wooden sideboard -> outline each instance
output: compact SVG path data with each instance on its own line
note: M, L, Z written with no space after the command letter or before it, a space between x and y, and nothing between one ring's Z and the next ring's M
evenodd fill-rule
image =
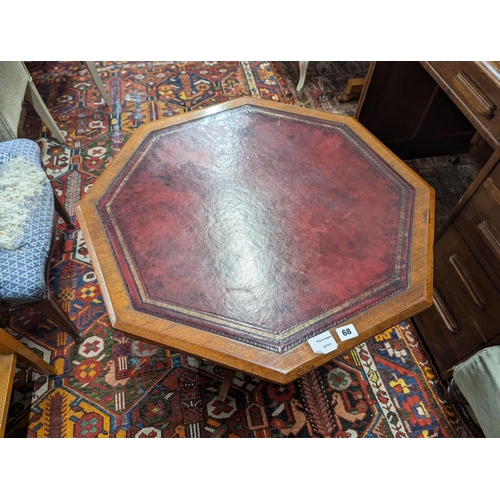
M479 158L483 167L443 224L437 229L434 250L434 299L431 307L413 318L444 380L450 377L454 366L484 347L500 344L500 109L500 62L414 62L377 62L371 64L357 110L357 119L400 157L406 159L469 152Z
M490 164L492 168L485 178L477 187L447 226L436 241L434 248L434 298L432 307L413 317L444 379L450 377L452 368L483 347L500 344L500 160L498 152L492 158Z

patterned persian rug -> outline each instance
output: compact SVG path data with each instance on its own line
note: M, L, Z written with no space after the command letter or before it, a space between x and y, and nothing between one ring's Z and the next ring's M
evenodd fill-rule
M58 244L51 270L51 290L86 338L80 346L49 321L26 309L11 320L7 330L49 362L63 368L64 374L50 379L18 364L7 429L7 437L248 437L481 437L481 433L463 410L447 403L443 386L411 320L407 320L286 386L272 384L238 372L225 402L216 400L223 376L221 367L127 338L111 327L77 219L74 230L67 230L61 219L58 226ZM249 62L98 62L99 71L113 102L112 108L106 107L87 70L78 70L74 63L31 63L29 69L42 96L68 141L63 146L54 139L29 107L24 127L25 135L37 141L42 151L45 169L72 217L75 207L138 126L148 122L247 95L353 116L357 102L339 104L334 98L342 92L348 77L365 76L367 63L319 63L312 66L303 92L297 97L298 65L293 63Z

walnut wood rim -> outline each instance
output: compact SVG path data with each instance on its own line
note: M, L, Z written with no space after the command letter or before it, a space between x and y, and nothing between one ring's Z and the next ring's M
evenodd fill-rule
M276 383L286 384L348 351L377 334L428 308L432 303L434 222L434 190L353 118L250 97L243 97L203 109L145 124L138 129L76 207L76 212L101 289L112 326L132 338L208 360L228 368L252 374ZM137 148L151 132L244 105L251 105L285 111L345 124L364 141L415 189L415 199L411 247L410 284L409 288L350 318L345 323L354 323L360 337L343 342L332 332L339 345L338 349L327 355L314 354L307 341L282 354L270 351L134 310L122 277L96 208L97 203L113 180L126 164Z

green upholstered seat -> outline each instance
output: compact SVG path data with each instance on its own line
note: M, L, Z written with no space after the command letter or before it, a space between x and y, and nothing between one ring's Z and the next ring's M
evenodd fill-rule
M500 346L491 346L480 351L454 369L453 375L456 383L472 409L483 432L486 437L500 437Z

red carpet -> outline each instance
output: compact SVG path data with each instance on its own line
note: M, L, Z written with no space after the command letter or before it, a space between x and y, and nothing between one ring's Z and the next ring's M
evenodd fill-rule
M482 434L460 410L446 402L444 388L410 320L387 331L332 362L285 386L275 385L238 373L224 404L215 399L221 386L222 370L212 364L131 340L111 327L77 220L75 230L68 231L61 220L58 228L59 244L52 267L52 291L86 338L79 346L50 322L27 311L17 314L7 329L51 363L64 367L64 375L49 379L19 365L9 415L7 437L29 437L474 437ZM361 64L339 63L332 87L325 87L326 78L320 75L307 79L304 92L298 100L294 90L298 75L292 63L246 62L191 63L129 62L104 62L97 65L113 102L112 109L104 104L87 71L78 71L74 63L33 63L29 66L40 93L67 139L65 146L55 141L30 108L24 126L25 135L37 141L43 152L44 167L72 216L75 206L139 125L155 120L245 95L319 108L351 115L356 103L338 104L334 99L343 89L347 76L360 76Z

